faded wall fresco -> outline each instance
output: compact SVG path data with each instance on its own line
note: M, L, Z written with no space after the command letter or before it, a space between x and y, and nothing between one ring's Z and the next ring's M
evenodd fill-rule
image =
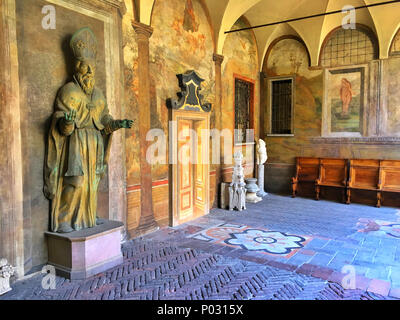
M135 32L131 24L134 16L133 10L132 1L126 1L127 11L122 20L123 46L124 64L125 94L125 108L127 118L135 120L135 124L131 130L125 130L126 140L126 164L127 184L128 186L135 185L140 183L140 155L138 109L138 78L137 74L138 64L138 50Z
M295 95L294 118L294 137L266 137L269 158L268 163L294 163L294 157L302 153L302 147L306 144L310 136L319 136L321 132L322 93L322 86L323 74L321 70L315 71L310 71L308 67L309 61L305 47L299 41L292 39L285 39L280 41L272 48L262 71L267 75L266 83L271 78L281 76L288 76L295 75ZM269 133L269 123L268 100L263 102L263 106L265 114L264 132ZM266 85L263 90L267 90Z
M267 135L269 128L268 98L261 103L265 113L264 126L269 157L266 172L266 190L273 192L287 192L290 188L290 178L294 172L295 156L301 156L374 159L400 159L400 150L397 145L388 145L376 143L355 143L343 141L339 142L324 140L317 142L311 139L321 137L322 104L323 90L323 70L313 70L308 67L308 57L305 47L295 39L284 39L276 44L272 49L264 62L263 70L268 78L280 76L296 75L295 87L294 124L294 137L272 137ZM394 58L382 61L382 75L377 73L377 68L370 66L370 78L372 82L382 77L381 108L380 114L376 106L376 84L371 82L371 90L368 95L369 99L367 106L368 114L366 125L370 136L376 136L375 126L378 116L381 136L396 136L400 135L399 119L400 93L398 89L400 85L397 74L400 67L400 58Z
M154 32L150 38L150 105L151 128L163 130L168 139L168 110L166 104L167 98L176 98L176 93L181 91L179 87L176 75L193 69L205 80L202 84L203 102L215 103L215 72L214 63L212 59L214 51L213 33L205 10L200 0L170 0L168 1L156 1L152 13L151 26ZM125 76L125 98L127 115L133 119L137 118L139 108L138 101L137 50L136 35L131 26L131 21L133 17L133 9L131 4L127 3L128 11L123 20ZM127 153L126 160L127 165L128 205L127 223L129 231L135 229L138 225L140 217L140 167L139 162L140 152L138 124L132 133L127 133L126 148ZM167 224L169 217L169 189L168 182L169 168L168 164L153 164L152 168L153 190L153 209L156 221L161 225ZM215 114L213 109L211 113L211 127L215 127ZM166 160L168 161L168 147Z
M205 80L202 84L202 93L205 101L215 104L215 72L212 57L214 49L212 30L205 12L199 0L170 0L168 1L156 1L153 9L152 22L154 32L150 39L150 61L151 83L151 127L163 129L168 135L168 111L166 104L167 98L176 98L176 93L180 91L176 75L193 69ZM157 164L152 167L153 181L168 178L168 165L161 165ZM214 111L211 115L211 128L215 125Z
M222 65L222 129L229 129L233 132L235 124L234 111L235 81L235 76L237 76L254 83L254 118L255 138L257 138L259 133L259 85L258 56L257 47L254 34L251 30L244 31L228 34L225 41L222 54L224 58ZM245 171L246 176L252 176L254 167L254 145L248 146L236 146L233 151L241 150L245 157L244 164L246 164ZM245 19L241 18L233 25L232 29L244 28L250 26ZM225 169L224 176L224 181L230 181L230 172L231 164L224 164Z
M386 98L387 100L386 111L387 123L386 130L386 135L395 136L400 136L400 79L399 75L400 65L400 57L394 57L394 58L386 60L384 66L384 71L386 76L384 88L387 90ZM400 45L399 48L400 51Z

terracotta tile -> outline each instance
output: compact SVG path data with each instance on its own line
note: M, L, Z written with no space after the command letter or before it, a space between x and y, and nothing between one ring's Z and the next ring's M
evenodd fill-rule
M303 264L303 265L295 271L298 273L299 273L307 275L311 275L313 271L316 267L316 266L309 264Z
M316 277L324 280L328 280L333 272L334 272L334 270L327 268L322 267L318 267L314 269L311 275L314 277Z
M391 297L400 299L400 288L392 288L389 293L390 298Z
M372 279L367 290L367 291L382 295L382 296L386 296L389 294L390 286L390 282L382 280L376 279Z
M342 273L337 271L334 271L328 279L327 279L328 281L337 283L341 285L342 281L345 276L346 275Z
M366 291L371 281L372 280L363 276L358 276L357 274L356 279L356 289L357 289L361 290Z
M316 254L316 252L312 250L304 249L299 252L300 254L312 256Z

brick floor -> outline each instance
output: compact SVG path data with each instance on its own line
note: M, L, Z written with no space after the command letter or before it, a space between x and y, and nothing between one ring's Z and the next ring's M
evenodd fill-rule
M70 281L58 277L56 290L44 290L41 285L43 275L39 274L29 279L14 283L12 291L0 297L0 299L100 299L107 300L130 299L355 299L400 299L400 239L394 237L358 232L357 226L360 221L379 220L398 222L397 209L384 207L379 209L373 207L354 204L347 206L339 203L281 196L269 194L262 202L248 205L248 210L241 212L216 209L206 216L173 228L163 228L151 234L126 242L123 246L124 260L123 264L84 281ZM302 248L298 248L292 255L269 254L192 238L203 230L226 223L270 230L312 239ZM353 269L355 277L355 290L345 290L341 284Z

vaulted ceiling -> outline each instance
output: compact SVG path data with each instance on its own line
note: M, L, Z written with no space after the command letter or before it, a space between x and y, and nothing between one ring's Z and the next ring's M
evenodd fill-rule
M227 36L224 32L229 31L237 20L243 15L248 20L251 26L276 22L289 19L341 10L345 5L360 6L384 2L387 0L251 0L202 0L207 8L215 35L215 45L217 53L222 54L224 43ZM254 29L260 59L259 63L260 67L270 44L276 39L285 35L294 35L300 37L306 45L310 55L312 66L318 65L320 50L324 40L331 30L341 25L344 14L338 14L325 16L299 21ZM377 36L380 47L380 58L387 58L392 40L400 26L400 2L391 4L363 9L356 11L356 22L368 26ZM139 5L140 15L140 22L151 25L151 13L155 1L166 1L164 0L140 0Z

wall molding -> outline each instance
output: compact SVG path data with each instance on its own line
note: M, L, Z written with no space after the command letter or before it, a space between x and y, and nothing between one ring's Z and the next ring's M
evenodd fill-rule
M400 145L400 137L313 137L315 138L310 138L309 142L312 144L353 144L376 145Z

